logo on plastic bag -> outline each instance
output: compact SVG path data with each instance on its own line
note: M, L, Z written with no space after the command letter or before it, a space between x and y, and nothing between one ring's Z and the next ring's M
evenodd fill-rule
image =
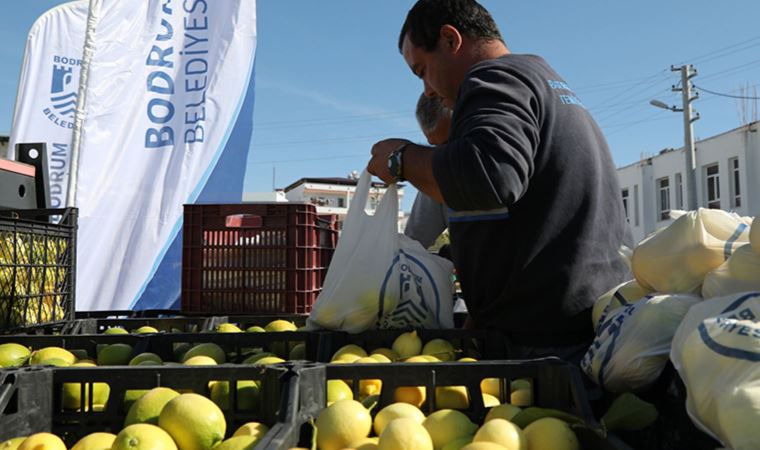
M728 357L756 362L760 361L760 353L750 350L757 347L756 341L760 338L760 303L756 299L760 298L760 293L750 293L740 297L725 309L716 317L706 319L699 324L698 329L701 338L705 345L715 352Z
M431 273L425 265L418 259L401 250L394 259L387 272L380 291L380 298L384 299L386 290L393 291L397 286L399 294L399 301L394 311L383 311L383 302L380 302L379 317L379 328L391 328L423 326L434 326L440 322L440 293ZM399 283L392 287L391 283Z

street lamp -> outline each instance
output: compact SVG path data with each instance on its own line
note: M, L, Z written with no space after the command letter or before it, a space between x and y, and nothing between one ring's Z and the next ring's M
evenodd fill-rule
M692 111L691 102L698 98L698 94L691 96L691 83L689 80L696 75L696 70L693 69L691 65L685 65L681 67L671 67L671 71L677 71L681 72L681 88L673 86L672 91L680 91L682 94L683 107L670 106L661 101L654 99L649 102L652 106L676 112L683 112L684 120L684 139L686 155L686 169L687 205L689 210L697 210L697 202L696 169L695 146L693 135L693 122L699 119L699 112L693 118Z

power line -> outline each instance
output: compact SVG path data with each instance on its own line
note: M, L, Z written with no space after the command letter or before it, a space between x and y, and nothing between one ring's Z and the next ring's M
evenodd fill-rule
M387 138L390 136L400 136L421 133L419 130L408 130L404 131L387 132L381 135L376 135L354 136L334 138L314 139L295 141L273 142L253 144L253 149L266 148L276 148L303 145L304 144L317 144L353 142Z
M277 164L295 163L312 161L323 160L351 159L362 157L368 160L371 156L367 151L367 153L348 155L338 155L322 157L306 158L293 159L285 160L255 161L251 161L246 164L249 166L254 165Z
M713 95L724 97L727 97L737 99L756 100L760 100L760 97L748 96L741 96L722 93L712 91L696 85L694 85L695 88Z

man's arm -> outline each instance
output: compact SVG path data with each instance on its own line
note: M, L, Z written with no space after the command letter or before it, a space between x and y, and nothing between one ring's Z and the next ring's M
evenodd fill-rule
M433 151L428 147L421 146L402 139L389 139L376 143L372 148L372 156L367 168L369 172L389 184L397 181L390 175L388 167L388 156L402 145L407 144L403 157L403 176L413 185L439 203L443 203L443 199L437 182L433 174Z

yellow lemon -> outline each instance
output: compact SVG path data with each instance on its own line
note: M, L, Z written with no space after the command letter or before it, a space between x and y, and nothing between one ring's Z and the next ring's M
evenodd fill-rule
M348 399L353 399L353 393L351 389L345 381L341 380L327 380L327 404L328 406L335 402L339 400Z
M28 348L16 343L7 343L5 344L0 344L0 368L17 367L21 366L28 360L31 353Z
M469 408L469 395L465 386L445 386L436 388L436 405L437 409L465 409Z
M513 405L520 406L524 407L532 405L531 388L523 388L521 389L513 390L510 396L510 401Z
M424 427L418 422L411 418L399 418L390 422L379 437L377 450L434 450L432 439Z
M248 364L255 365L265 365L276 364L285 362L285 360L281 358L274 356L266 356Z
M159 426L168 432L182 450L207 450L223 440L226 430L226 423L224 415L220 408L212 401L200 395L190 393L178 396L168 402L161 411L159 418Z
M339 450L369 435L372 425L372 419L366 408L360 403L354 400L345 399L337 401L320 412L316 419L317 435L317 445L320 450Z
M380 436L387 425L392 421L399 418L410 418L422 424L425 419L425 416L419 408L410 404L398 402L388 405L377 413L373 423L373 428L376 435Z
M392 345L392 350L398 354L399 358L404 359L408 358L412 356L419 355L422 349L422 341L418 336L416 330L401 334L395 339Z
M470 357L464 357L457 360L459 362L477 362L477 359Z
M517 406L510 404L503 404L492 407L489 411L485 418L484 422L497 418L506 420L511 421L514 416L521 412L521 408Z
M202 343L191 348L183 355L183 362L195 356L205 356L213 358L217 364L222 364L226 362L226 356L224 350L219 345L212 343Z
M453 361L455 358L455 348L450 342L443 339L433 339L425 344L422 350L422 355L431 355L442 361Z
M369 355L369 358L375 359L377 361L383 363L388 363L392 362L388 357L384 355L379 353L377 353Z
M88 435L79 440L70 450L110 450L115 440L116 436L115 434L103 432L96 432Z
M276 332L293 331L298 330L294 323L280 319L269 322L264 328L266 332Z
M506 447L490 442L473 442L461 448L461 450L507 450Z
M410 404L420 408L425 403L426 397L426 388L423 386L404 386L402 387L398 387L394 392L394 402L401 402Z
M163 361L160 356L154 353L146 352L137 355L129 361L128 365L141 365L146 362L150 362L154 365L162 365Z
M84 384L84 401L82 401L82 387L80 383L63 383L62 390L62 403L64 408L70 410L80 410L84 406L85 411L89 411L89 396L91 383ZM94 411L99 409L95 407L101 407L107 403L110 393L110 386L106 383L95 383L92 387L93 396L92 403ZM72 364L72 367L94 367L96 364L88 363L80 363Z
M331 359L332 360L340 359L343 355L350 355L357 357L353 359L357 359L368 356L365 350L359 346L354 344L349 344L342 347L336 351L333 355Z
M231 437L246 436L252 436L261 438L269 431L269 427L264 424L257 422L248 422L238 428Z
M29 365L37 365L48 360L55 359L59 359L65 362L66 366L74 364L77 360L73 353L72 353L67 350L60 347L47 347L42 349L31 352Z
M506 420L497 418L487 422L478 429L473 439L473 442L491 442L502 446L510 450L527 450L527 441L521 429L512 423Z
M208 356L197 355L199 356L188 357L183 363L183 365L194 366L217 365L217 361Z
M132 331L134 332L132 333L139 334L158 333L159 331L155 327L149 326L142 326Z
M97 363L99 366L114 365L126 365L131 361L133 350L132 346L122 343L116 343L114 344L106 345L97 352Z
M544 417L533 422L525 428L524 433L528 443L528 450L543 450L547 449L558 450L579 450L580 446L579 442L574 432L567 423L559 419L548 417Z
M110 450L177 450L177 446L168 433L157 426L149 424L133 424L122 429L117 435Z
M495 397L499 398L501 394L501 380L498 378L486 378L481 381L480 385L482 393L491 395Z
M500 402L498 398L492 395L488 394L482 394L484 406L488 408L494 407L500 404Z
M108 335L113 335L128 334L128 331L122 327L110 327L112 328L108 328L102 333Z
M24 436L22 437L18 437L9 439L0 443L0 450L17 450L20 444L28 437Z
M472 442L472 436L466 436L454 440L443 446L440 450L461 450L465 446Z
M255 436L246 436L232 437L222 442L214 447L214 450L253 450L260 438Z
M451 409L442 409L431 414L424 420L422 424L432 438L435 449L439 450L448 443L456 439L472 435L477 429L477 425L472 422L464 413Z
M382 355L392 361L396 361L400 359L399 355L394 351L391 349L382 347L374 350L370 352L370 356L375 355Z
M377 450L378 446L378 442L379 438L377 437L367 437L353 443L348 447L357 450Z
M237 382L237 410L255 410L259 405L259 387L258 383L252 380L241 380ZM231 404L230 387L229 382L223 381L214 384L211 388L210 399L224 411L228 410Z
M66 450L66 447L62 440L57 436L52 433L41 433L32 434L28 437L19 445L18 450Z
M140 423L145 423L158 425L159 416L162 410L167 403L180 395L177 391L164 387L158 387L148 391L133 403L129 409L125 419L125 426Z
M224 323L217 325L217 326L215 331L219 333L239 333L243 331L236 325L231 323Z

